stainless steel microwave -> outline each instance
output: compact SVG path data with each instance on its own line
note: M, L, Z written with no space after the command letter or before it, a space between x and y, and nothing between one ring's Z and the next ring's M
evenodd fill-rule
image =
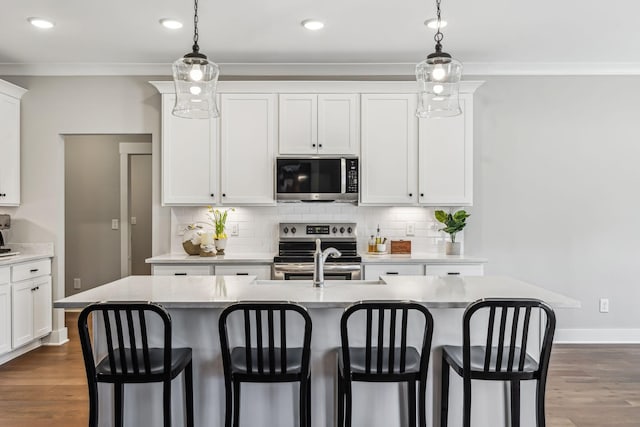
M358 159L354 157L346 157L298 158L283 157L277 158L276 167L276 200L281 201L338 201L357 202L359 190L359 174Z

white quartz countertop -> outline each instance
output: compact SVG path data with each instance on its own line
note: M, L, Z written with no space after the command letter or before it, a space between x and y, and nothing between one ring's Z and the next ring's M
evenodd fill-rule
M439 253L414 253L410 254L362 254L362 263L417 263L440 264L476 264L487 263L488 259L478 257L462 255L447 255Z
M0 266L9 265L45 258L50 258L54 256L53 243L25 243L21 244L15 243L17 244L9 244L5 247L11 248L12 252L17 253L16 255L4 256L0 257Z
M146 259L146 263L155 264L243 264L257 264L272 263L275 253L231 253L219 256L207 257L201 257L197 255L189 255L185 253L171 253L153 257Z
M254 276L130 276L54 302L54 308L81 308L93 302L106 301L152 301L163 305L168 308L220 308L237 301L290 301L297 302L309 308L332 308L343 307L361 300L411 300L423 303L429 308L463 308L475 300L492 297L511 298L539 298L557 308L580 308L580 302L552 291L510 277L500 276L471 276L463 277L441 276L382 276L383 284L374 284L370 281L326 282L325 288L314 288L310 281L256 281Z

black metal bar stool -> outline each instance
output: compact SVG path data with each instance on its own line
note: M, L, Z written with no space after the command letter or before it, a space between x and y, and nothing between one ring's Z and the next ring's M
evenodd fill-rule
M219 330L224 370L226 399L225 426L239 426L240 397L240 386L242 382L259 382L264 383L287 382L300 382L299 413L299 426L304 427L311 427L311 400L310 349L312 326L311 319L305 308L297 304L283 302L267 303L240 302L226 307L221 314L219 321ZM242 344L231 348L228 332L228 323L237 322L243 324L243 337L233 337L243 340ZM296 321L302 324L304 332L300 342L291 343L287 336L287 324ZM236 312L241 312L232 319L229 317Z
M341 317L341 337L342 345L338 360L338 427L346 426L350 427L352 419L352 381L377 382L406 382L408 389L408 404L409 426L416 427L416 398L415 385L419 383L419 422L421 427L426 427L426 410L425 403L427 374L433 329L433 318L429 311L422 305L410 302L384 302L371 301L356 303L347 308ZM366 343L364 347L351 347L349 337L357 335L362 336L362 332L349 328L349 320L355 313L364 311L366 317L366 334L364 338ZM407 334L410 313L417 313L411 320L424 318L421 349L407 345Z
M186 401L186 426L194 427L193 403L192 348L172 348L172 335L171 320L168 312L159 304L140 302L94 303L84 308L78 319L78 328L88 381L90 410L89 417L89 427L98 427L98 382L110 383L114 384L114 419L116 427L123 427L124 384L163 382L163 405L164 427L171 427L171 381L184 370ZM107 354L96 363L88 325L88 317L92 312L94 316L101 316L104 323L104 337L107 347ZM149 347L148 324L152 317L147 318L148 311L159 317L163 326L163 346L159 348Z
M443 346L441 397L441 426L446 427L448 423L448 392L450 367L463 378L463 427L471 427L471 380L509 381L511 393L511 427L520 426L520 380L537 380L536 399L536 418L538 427L545 427L545 388L553 337L555 329L555 314L547 304L539 300L531 299L487 299L477 301L468 306L463 317L463 346ZM537 343L531 346L539 357L535 358L528 352L528 340L532 314L544 317L545 324L542 343L539 349ZM471 330L474 315L481 312L488 313L486 340L483 346L471 345Z

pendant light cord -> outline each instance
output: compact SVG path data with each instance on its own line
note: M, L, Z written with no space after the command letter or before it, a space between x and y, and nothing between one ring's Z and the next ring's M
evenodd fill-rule
M194 0L194 31L193 42L194 40L193 50L194 54L199 52L198 40L199 36L198 29L198 0Z
M436 42L436 50L437 52L441 52L442 48L441 41L442 41L444 36L442 32L441 31L441 10L440 6L441 4L441 0L436 0L437 10L437 31L434 37L434 39Z

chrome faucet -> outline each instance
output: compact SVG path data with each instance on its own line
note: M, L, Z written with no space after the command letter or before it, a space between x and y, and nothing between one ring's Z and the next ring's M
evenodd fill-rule
M328 248L322 251L321 246L321 240L316 238L316 249L314 255L314 263L313 286L316 287L324 287L324 264L326 260L329 256L334 257L339 257L342 255L340 251L333 247Z

